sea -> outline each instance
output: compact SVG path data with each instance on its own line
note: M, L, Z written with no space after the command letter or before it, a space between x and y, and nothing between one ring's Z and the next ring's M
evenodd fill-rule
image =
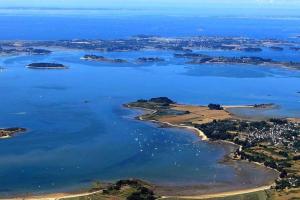
M216 184L220 183L239 184L235 168L220 162L227 150L224 146L204 142L193 133L183 129L163 128L156 124L134 120L136 115L142 114L141 110L129 110L122 105L136 100L165 96L181 104L205 105L212 103L227 105L244 105L266 103L276 103L276 109L263 110L256 112L236 110L240 114L258 115L266 117L300 117L300 71L272 66L230 65L203 65L199 66L179 65L173 59L173 52L162 51L118 52L107 53L78 50L69 50L59 49L49 55L28 55L0 56L0 66L5 67L0 73L0 127L26 127L28 131L9 139L0 139L0 197L57 192L71 191L88 187L94 181L112 181L128 178L138 178L160 185L177 185ZM300 35L300 18L209 16L195 16L130 13L114 11L112 15L109 11L94 11L86 13L31 11L0 10L0 40L51 40L74 39L122 39L141 34L165 37L212 36L246 37L260 39L268 38L295 41L300 41L295 37ZM93 53L113 58L122 58L130 60L146 56L158 56L166 59L168 64L138 65L97 63L83 61L79 58L88 53ZM232 56L236 55L259 56L276 60L300 62L300 52L290 50L286 48L281 52L265 49L261 52L238 52L203 50L204 54ZM24 67L33 62L57 62L69 66L68 70L33 70ZM263 177L263 171L257 170L252 176Z

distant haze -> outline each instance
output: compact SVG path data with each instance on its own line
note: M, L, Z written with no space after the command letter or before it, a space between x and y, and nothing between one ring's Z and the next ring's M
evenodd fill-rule
M219 15L223 14L230 15L247 15L260 16L264 15L275 16L300 16L298 13L300 8L300 0L108 0L52 0L48 1L42 0L1 0L0 8L61 8L82 8L87 9L89 8L94 9L98 8L113 9L164 9L175 12L209 13L215 15Z

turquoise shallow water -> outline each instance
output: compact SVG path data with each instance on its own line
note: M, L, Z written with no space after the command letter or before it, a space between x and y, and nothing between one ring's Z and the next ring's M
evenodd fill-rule
M203 105L210 103L218 103L228 105L239 105L259 103L274 103L280 105L279 109L265 111L262 115L300 117L300 94L299 71L270 67L238 65L234 66L210 65L194 66L184 65L173 59L171 52L139 52L107 53L105 56L132 60L141 56L162 56L168 60L168 64L139 66L130 64L120 65L104 64L80 61L80 57L89 52L75 51L60 51L48 56L22 56L0 57L0 66L6 66L7 70L0 73L0 127L28 127L28 132L7 140L0 140L0 196L32 192L44 192L63 191L88 186L93 179L107 181L131 177L142 178L156 183L186 185L205 183L219 183L240 184L236 178L234 168L218 163L226 151L223 147L202 142L193 134L185 130L171 129L162 129L153 124L140 122L132 118L139 112L123 108L122 104L142 98L148 98L160 96L167 96L180 103ZM67 17L62 19L13 16L0 17L2 33L0 39L39 39L92 38L102 37L106 38L125 37L140 33L177 36L206 34L211 35L244 35L253 37L272 36L287 39L300 32L295 24L300 21L287 22L270 20L261 21L260 26L269 27L275 35L263 29L256 29L257 21L253 20L215 19L215 23L224 25L215 27L210 19L198 18L186 23L186 19L176 20L168 17L161 21L158 17L144 19L128 18L112 23L115 19L100 19L104 24L95 24L99 19L73 18ZM49 62L59 62L69 66L69 70L32 70L25 68L27 64L40 61ZM299 60L299 52L284 51L280 53L264 50L264 52L251 54L282 60ZM229 52L204 52L203 53L229 56ZM240 52L230 52L230 55L240 55ZM61 27L60 33L51 29ZM263 173L258 171L255 176L260 177ZM282 23L288 28L282 30ZM135 28L123 29L130 26Z

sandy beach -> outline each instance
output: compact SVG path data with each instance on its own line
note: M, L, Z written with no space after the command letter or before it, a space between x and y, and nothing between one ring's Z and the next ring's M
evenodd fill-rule
M166 199L170 198L183 199L202 199L215 198L226 197L230 196L235 195L245 194L259 191L268 190L273 185L268 185L259 187L256 188L240 190L210 194L201 195L185 196L162 196L158 199ZM99 193L103 192L101 191L97 191L95 192L90 192L75 194L70 194L62 193L52 194L41 196L22 197L12 198L6 198L4 199L0 198L0 200L64 200L70 198L82 197Z
M236 195L244 194L261 191L270 189L273 184L272 185L268 185L255 188L249 189L239 190L226 192L211 194L200 195L188 196L162 196L160 199L174 198L179 199L202 199L217 198L226 197Z
M191 126L181 125L173 124L169 122L165 122L154 120L147 120L143 118L143 115L139 116L138 115L138 119L142 121L149 121L151 122L160 124L172 127L178 128L182 128L190 130L196 133L201 139L201 140L205 141L209 140L207 136L204 133L204 132L196 128ZM146 112L143 114L149 113L154 114L157 112L154 110L148 109L136 107L132 107L128 105L127 107L130 108L137 109L145 111Z
M81 197L95 194L100 193L103 191L101 190L102 191L89 192L85 192L76 194L60 193L56 193L43 195L31 196L25 197L27 196L22 197L10 198L0 198L0 200L62 200L70 198Z

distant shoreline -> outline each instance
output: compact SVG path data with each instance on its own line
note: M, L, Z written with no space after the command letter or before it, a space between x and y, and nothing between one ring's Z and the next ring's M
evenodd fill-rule
M300 63L292 60L288 61L281 60L275 60L268 58L253 55L243 56L212 56L201 53L197 53L198 50L230 51L251 52L257 52L266 51L263 49L270 49L274 51L284 51L286 46L289 45L289 50L295 51L299 51L298 43L284 40L266 39L253 39L245 37L230 37L230 42L228 37L212 36L201 36L197 37L193 36L187 37L164 37L149 35L135 35L130 38L120 39L108 39L104 40L86 39L52 40L37 41L27 40L0 40L0 46L6 47L0 50L0 54L7 55L18 55L22 54L31 55L47 55L53 53L48 49L60 49L97 51L102 53L107 52L116 52L143 51L152 50L178 52L173 54L173 58L177 59L179 65L193 65L198 66L207 64L216 65L244 65L265 66L285 68L293 70L300 70ZM121 58L107 58L102 55L84 55L83 59L116 64L124 63L133 64ZM149 63L151 64L165 61L165 58L153 57L149 58L141 57L134 64ZM18 49L15 48L17 45Z
M33 69L43 69L47 70L54 69L59 69L59 70L63 69L67 69L68 67L65 66L65 65L57 63L32 63L27 65L26 64L26 68Z

